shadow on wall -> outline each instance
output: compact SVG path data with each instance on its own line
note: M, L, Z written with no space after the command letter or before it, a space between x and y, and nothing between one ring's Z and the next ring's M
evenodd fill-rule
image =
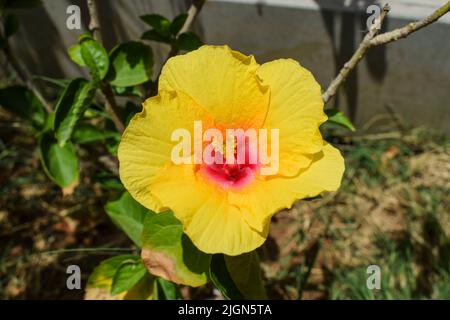
M77 41L79 35L88 29L89 17L86 0L68 0L62 1L44 0L43 5L30 9L22 9L14 11L19 17L21 25L19 32L12 40L12 48L19 61L25 65L33 75L43 75L53 78L68 78L82 75L88 76L87 71L82 69L70 60L67 54L67 49ZM152 0L103 0L97 2L99 6L98 11L105 49L109 50L119 43L131 40L138 40L142 32L149 28L139 19L139 15L157 13L170 17L185 11L188 7L189 0L172 0L168 1ZM66 26L67 15L66 10L69 5L76 5L80 7L81 13L81 30L68 30ZM157 62L166 56L167 47L154 43L149 43L154 50L154 55Z
M369 16L366 12L366 8L370 5L379 5L379 1L375 0L353 0L349 1L343 0L337 0L339 6L358 6L362 11L348 11L338 12L325 9L324 5L329 0L313 0L319 5L321 14L325 28L332 44L332 50L334 58L335 70L335 75L337 75L342 67L352 56L367 31L366 21ZM376 81L381 82L385 76L387 71L386 46L379 46L369 50L364 60L370 74ZM341 88L341 92L344 90L347 101L349 116L353 122L356 120L358 95L358 67L356 67ZM340 34L338 37L335 27L335 19L340 14L341 22ZM387 16L380 31L383 32L388 29L389 19ZM338 94L334 99L334 105L337 109L340 104L341 94Z

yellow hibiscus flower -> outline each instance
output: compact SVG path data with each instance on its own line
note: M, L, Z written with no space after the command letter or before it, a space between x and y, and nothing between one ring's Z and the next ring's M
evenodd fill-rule
M319 127L327 118L324 113L320 87L310 72L291 59L281 59L259 65L252 56L246 56L225 46L204 46L195 51L171 58L163 68L159 82L159 94L144 101L142 112L133 117L123 135L118 152L121 179L125 187L138 202L156 212L171 210L182 223L185 232L196 246L203 252L236 255L251 251L263 244L267 236L272 215L284 208L290 208L296 200L315 196L325 191L334 191L339 188L344 169L344 162L340 152L322 139ZM204 128L216 128L222 131L226 128L259 129L277 129L279 133L279 150L269 150L279 154L278 173L270 175L260 175L260 166L247 163L236 165L226 163L219 166L212 164L185 163L175 164L171 157L173 149L178 143L171 138L175 130L182 128L195 135L193 123L200 120ZM192 145L197 144L192 137Z

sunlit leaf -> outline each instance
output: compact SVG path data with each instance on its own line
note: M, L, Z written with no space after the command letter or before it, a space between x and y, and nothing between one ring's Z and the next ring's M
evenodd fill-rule
M122 87L131 87L146 82L151 78L153 62L153 54L150 47L140 42L131 41L126 43L121 44L113 49L110 55L111 67L108 75L108 79L112 85Z
M114 295L121 293L130 289L136 285L145 275L147 271L141 260L137 257L138 259L134 261L125 262L119 267L114 276L111 287L111 294Z
M77 122L93 99L96 88L94 84L82 78L77 78L72 80L61 95L55 110L55 114L54 131L59 144L62 146L70 139L75 126Z
M175 218L172 212L166 212L157 214L148 214L144 221L144 228L142 238L142 251L141 256L150 273L170 281L195 287L205 284L208 280L207 275L209 268L211 256L200 251L195 247L191 241L183 232L183 227L180 221Z
M99 42L85 35L80 37L81 56L84 62L90 70L93 80L96 82L103 80L107 73L109 69L109 59L108 54L103 46Z
M329 110L325 110L325 112L328 117L328 122L331 123L341 126L354 132L356 130L351 121L340 111L336 109L327 109Z
M89 277L85 292L85 299L88 300L135 300L151 299L154 286L154 277L153 277L147 273L130 289L115 295L111 294L111 289L113 282L113 280L118 270L125 264L132 262L137 262L141 259L137 256L131 255L119 255L104 261L98 266L97 266Z
M116 225L120 227L133 241L140 248L142 244L141 238L145 216L151 212L150 210L142 206L135 200L132 197L128 192L124 192L119 199L108 202L105 207L107 213Z
M83 67L87 66L83 59L81 52L81 47L79 44L75 44L68 49L68 54L72 61Z

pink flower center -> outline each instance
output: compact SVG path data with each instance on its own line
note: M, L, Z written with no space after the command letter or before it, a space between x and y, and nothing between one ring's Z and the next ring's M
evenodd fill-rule
M239 150L235 150L234 155L234 161L230 163L226 161L226 157L222 153L216 154L217 151L212 153L213 156L222 160L223 161L215 161L214 163L210 164L203 163L200 168L200 172L210 181L225 189L239 189L245 187L253 181L257 174L260 167L259 163L253 163L250 158L250 153L256 153L256 151L252 150L249 146L248 140L246 140L245 146L237 146L237 148L245 148L245 159L238 159L237 155Z

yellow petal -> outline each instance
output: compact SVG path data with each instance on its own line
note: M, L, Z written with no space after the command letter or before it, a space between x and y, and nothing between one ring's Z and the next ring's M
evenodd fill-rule
M281 210L286 208L290 208L296 200L300 199L313 197L325 191L334 191L338 189L340 185L344 170L344 160L339 151L326 142L323 146L322 151L314 156L311 164L308 168L304 169L295 177L284 177L280 176L264 179L259 179L245 189L238 192L230 192L229 197L229 202L241 208L244 213L245 220L254 228L259 231L263 230L268 223L272 215Z
M262 86L256 74L258 65L252 56L247 56L232 50L226 46L203 46L197 50L169 59L162 70L159 82L160 89L181 91L188 95L214 117L218 127L225 126L229 128L237 127L244 128L260 128L266 116L270 97L269 89Z
M223 253L234 256L251 251L262 245L267 236L269 226L268 224L259 232L251 228L244 219L240 209L229 204L225 192L215 188L196 174L194 165L172 165L159 172L157 176L152 183L152 192L169 208L173 211L175 216L181 221L184 227L184 231L192 241L201 251L212 254L217 253Z
M310 72L291 59L281 59L263 64L257 71L258 76L262 79L263 83L271 87L271 99L269 109L264 127L270 129L279 129L280 141L279 152L280 167L279 174L287 176L294 176L303 168L307 167L311 162L311 155L320 151L322 147L322 138L318 127L327 119L323 111L323 104L320 87Z
M173 130L182 128L188 130L193 138L194 121L201 120L206 127L211 121L206 112L202 109L191 99L183 93L175 92L160 91L159 95L146 100L143 105L143 109L141 113L135 115L126 128L119 146L118 155L120 166L120 178L125 187L135 199L148 208L157 212L164 210L167 206L154 196L149 186L156 172L166 165L172 162L171 157L172 148L177 145L178 141L171 141ZM191 145L193 151L193 141Z

